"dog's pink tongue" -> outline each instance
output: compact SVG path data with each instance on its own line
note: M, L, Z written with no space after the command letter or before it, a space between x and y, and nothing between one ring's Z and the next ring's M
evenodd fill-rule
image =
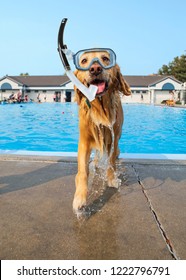
M104 91L105 89L105 82L102 82L98 83L97 87L98 86L97 94L98 93L100 93Z
M95 84L98 88L96 94L102 93L105 89L106 85L104 81L103 82L95 83Z

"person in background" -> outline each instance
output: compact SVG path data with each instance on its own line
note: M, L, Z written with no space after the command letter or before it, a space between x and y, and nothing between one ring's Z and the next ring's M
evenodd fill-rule
M41 102L40 97L40 93L38 93L37 97L37 101L40 103Z

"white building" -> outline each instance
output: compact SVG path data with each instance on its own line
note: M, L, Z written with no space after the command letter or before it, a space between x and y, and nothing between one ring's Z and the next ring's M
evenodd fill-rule
M8 100L11 95L16 95L21 93L23 99L27 95L29 100L32 100L36 102L40 101L41 102L69 102L73 101L74 91L73 85L67 76L4 76L0 81L0 100Z
M19 95L21 99L27 98L36 102L74 102L74 91L73 84L66 75L63 76L6 76L0 79L0 101L9 100L14 95L17 100L17 95ZM131 96L124 96L121 102L130 103L160 104L164 100L169 100L173 99L176 101L178 100L185 104L185 92L186 88L182 83L171 76L151 75L147 76L123 76L131 88L132 94Z
M124 97L125 102L130 103L137 103L156 104L160 104L165 100L169 100L173 99L177 102L179 99L180 103L184 98L184 92L183 85L182 83L171 76L153 75L150 75L146 76L125 76L126 81L127 81L130 86L132 93L132 95L128 97Z

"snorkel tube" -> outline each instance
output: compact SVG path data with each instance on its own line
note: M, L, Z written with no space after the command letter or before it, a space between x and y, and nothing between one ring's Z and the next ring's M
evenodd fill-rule
M80 82L74 74L70 67L68 60L73 58L73 54L71 50L69 50L65 44L63 42L63 38L64 30L67 20L67 18L64 18L61 23L59 30L58 37L58 51L63 65L65 69L67 75L72 82L87 98L90 102L94 100L98 87L94 85L90 85L89 88L88 88Z

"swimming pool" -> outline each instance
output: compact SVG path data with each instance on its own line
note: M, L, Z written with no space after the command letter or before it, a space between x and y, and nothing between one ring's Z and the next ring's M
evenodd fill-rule
M58 153L63 152L77 152L78 142L78 108L77 104L71 103L29 103L27 104L16 104L0 105L0 153L12 153L26 151L30 153L34 151L41 152L54 152ZM181 155L186 154L186 110L181 108L164 107L160 106L140 105L125 104L123 107L125 116L125 120L121 139L119 144L121 153L128 154L177 154Z

